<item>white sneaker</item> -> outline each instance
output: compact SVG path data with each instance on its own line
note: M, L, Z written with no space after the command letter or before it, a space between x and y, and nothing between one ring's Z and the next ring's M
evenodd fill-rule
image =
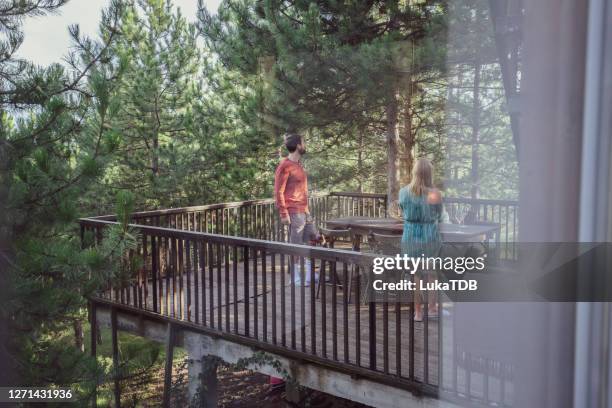
M310 260L305 260L304 265L304 282L303 286L309 286L311 283L311 276L310 271L311 265ZM295 285L302 285L301 278L301 273L300 264L298 263L294 265L294 281ZM315 283L317 283L319 279L319 276L317 272L315 272Z

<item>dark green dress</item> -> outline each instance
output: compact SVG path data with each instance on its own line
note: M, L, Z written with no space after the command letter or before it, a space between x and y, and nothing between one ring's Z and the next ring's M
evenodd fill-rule
M426 195L416 196L411 192L409 187L407 186L401 189L399 193L399 206L404 220L404 224L402 240L402 253L412 257L425 256L438 256L441 245L441 241L439 229L439 223L441 219L443 207L441 203L437 204L428 204Z

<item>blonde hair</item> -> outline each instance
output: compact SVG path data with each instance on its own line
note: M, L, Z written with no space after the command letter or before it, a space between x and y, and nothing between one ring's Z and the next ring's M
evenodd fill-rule
M412 171L412 178L409 187L410 190L414 195L419 196L426 194L433 186L433 167L430 161L425 158L418 158L414 164Z

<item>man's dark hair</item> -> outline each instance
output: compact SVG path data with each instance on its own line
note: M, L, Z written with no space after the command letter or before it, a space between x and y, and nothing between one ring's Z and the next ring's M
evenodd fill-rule
M287 149L289 152L293 152L296 150L298 145L302 142L302 136L296 133L289 133L285 135L285 145Z

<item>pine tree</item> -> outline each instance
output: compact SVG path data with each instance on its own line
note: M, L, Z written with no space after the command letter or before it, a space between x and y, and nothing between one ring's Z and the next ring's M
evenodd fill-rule
M197 171L199 158L199 147L195 129L200 126L201 112L201 80L198 75L202 64L202 59L197 45L195 28L166 0L144 0L130 3L123 15L121 28L122 36L113 47L113 58L120 71L119 80L113 96L119 100L120 108L112 118L112 127L118 136L118 153L106 172L105 184L100 190L109 192L116 188L135 192L139 208L155 208L161 205L173 205L184 203L189 172Z
M110 45L117 39L121 4L115 0L103 14L100 30L101 42L81 36L77 26L70 27L74 48L67 67L57 64L43 68L13 57L22 41L21 24L24 18L57 10L65 1L60 0L0 2L0 18L2 41L0 45L0 156L2 160L0 208L2 276L2 334L10 333L12 337L3 339L3 374L9 373L17 378L3 379L2 385L70 385L83 393L91 385L95 363L81 352L80 325L83 319L87 296L105 279L95 267L101 258L93 251L81 251L75 219L79 217L79 205L84 193L100 175L107 155L111 152L114 136L107 119L118 108L111 97L111 87L114 70L108 66ZM74 327L77 332L76 340L70 333Z
M494 198L515 199L517 192L516 184L518 167L508 115L506 111L504 91L488 2L483 0L454 3L450 9L451 18L449 25L452 40L449 46L449 73L448 78L449 98L446 117L447 124L448 170L448 186L454 194L475 198Z
M262 58L273 59L272 74L267 75L271 83L262 93L259 117L271 122L279 129L303 129L325 150L339 144L339 138L357 140L359 132L366 133L375 144L385 143L388 157L387 190L390 197L395 198L399 185L399 151L400 147L399 120L401 112L402 89L407 77L412 77L432 69L444 62L443 38L444 34L443 6L436 1L414 2L367 2L347 3L331 1L318 2L300 1L288 4L272 0L254 2L229 0L222 5L217 16L213 17L203 11L201 15L201 30L208 44L217 54L226 67L237 70L246 75L262 75Z

